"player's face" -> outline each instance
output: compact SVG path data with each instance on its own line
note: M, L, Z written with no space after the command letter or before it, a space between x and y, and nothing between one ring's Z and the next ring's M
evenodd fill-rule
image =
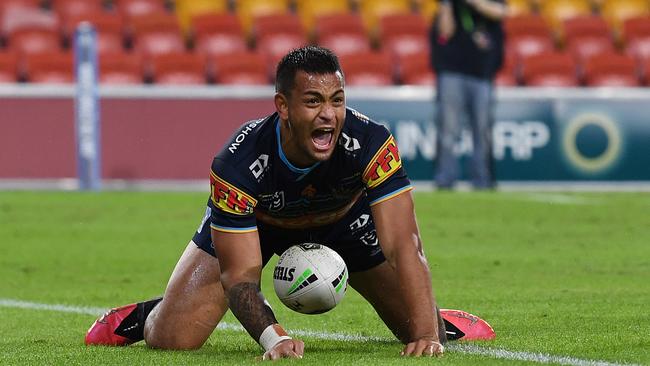
M333 152L345 119L345 101L343 76L340 72L325 74L309 74L300 70L295 77L295 85L289 96L280 97L285 102L278 105L278 110L283 121L281 130L283 150L291 163L300 167L310 166L317 162L329 159Z

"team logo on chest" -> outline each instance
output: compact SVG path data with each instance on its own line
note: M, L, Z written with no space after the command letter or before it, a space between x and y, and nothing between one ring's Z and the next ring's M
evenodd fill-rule
M266 154L261 154L249 167L249 169L253 175L256 179L259 179L260 177L267 168L268 166L268 160L269 156Z
M353 138L348 135L344 132L341 132L341 135L338 142L346 150L350 152L353 152L361 148L359 141L355 138Z
M284 191L279 191L272 194L271 201L269 208L269 211L280 211L285 205L285 198Z

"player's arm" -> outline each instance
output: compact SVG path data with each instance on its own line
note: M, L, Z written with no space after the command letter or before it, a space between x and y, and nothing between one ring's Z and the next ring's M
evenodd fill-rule
M304 345L302 341L291 339L279 325L270 307L265 304L265 300L260 289L260 281L262 266L262 260L258 235L257 231L240 233L225 232L212 229L212 239L221 270L221 282L227 297L230 309L250 335L254 339L265 349L264 359L276 359L284 357L301 358L304 352Z
M388 262L396 271L399 282L402 286L402 296L404 300L405 310L409 316L409 331L410 339L403 351L403 355L419 355L425 353L442 354L444 349L440 342L438 331L437 317L434 310L436 306L432 291L431 279L427 261L424 254L415 216L413 200L409 190L390 199L377 203L371 207L381 248Z

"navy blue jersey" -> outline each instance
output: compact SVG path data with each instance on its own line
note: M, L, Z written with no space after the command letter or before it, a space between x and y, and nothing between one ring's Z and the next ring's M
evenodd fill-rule
M290 163L282 150L280 140L280 124L277 112L263 119L251 121L241 127L213 160L210 178L211 196L208 204L211 210L210 224L214 230L229 232L243 232L257 230L257 221L272 226L289 229L302 229L331 224L341 219L357 201L366 199L371 206L412 188L403 168L395 140L385 127L372 121L355 110L348 108L344 124L331 158L306 168L298 168Z

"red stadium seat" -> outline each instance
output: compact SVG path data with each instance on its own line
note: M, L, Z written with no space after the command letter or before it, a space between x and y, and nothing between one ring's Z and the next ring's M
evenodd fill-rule
M59 84L63 83L68 84L74 82L74 76L73 57L71 53L66 53L58 52L37 53L26 55L24 63L25 67L25 77L28 82L39 83L52 83Z
M131 18L131 25L133 41L133 47L135 51L141 53L145 56L162 54L166 53L185 52L185 41L176 18L172 15L167 13L155 13L147 15L135 17Z
M627 19L623 24L623 33L625 49L626 53L641 60L650 59L650 15L637 17Z
M165 0L114 0L113 2L118 12L127 18L143 16L164 12L166 13Z
M640 78L636 62L631 56L614 53L607 53L609 54L598 55L587 60L584 65L584 78L587 86L623 86L632 87L640 85Z
M540 17L535 15L524 15L508 18L504 22L504 26L507 38L506 45L508 52L512 52L512 54L519 58L551 51L555 48L551 35L551 31L544 20Z
M315 32L316 21L319 16L351 13L350 5L347 0L330 0L326 1L318 0L296 0L296 11L302 22L304 27L311 38Z
M345 81L346 85L355 86L386 86L393 85L393 70L392 63L389 56L385 53L371 52L358 52L360 53L343 55L340 58L341 66L345 75Z
M175 13L184 32L187 32L191 26L192 20L194 17L208 14L220 14L228 12L229 2L228 0L175 0Z
M52 8L59 16L63 18L80 16L86 14L101 12L103 10L103 0L52 0Z
M0 83L13 83L18 81L18 64L16 55L12 53L8 52L0 52Z
M412 14L394 14L385 16L380 19L379 28L379 38L382 49L396 56L403 56L420 52L429 48L428 27L423 17L418 14L410 13Z
M618 33L620 32L625 20L636 17L650 15L650 3L646 0L604 0L604 1L601 7L601 14L611 25L614 30Z
M650 86L650 58L646 59L641 62L641 68L642 80L644 81L644 85L649 86Z
M409 85L433 86L435 81L435 75L432 69L429 51L419 51L421 52L411 54L398 58L398 72L400 84Z
M143 82L143 67L141 59L138 55L122 52L118 52L114 53L106 53L99 56L99 81L103 84L139 84Z
M284 14L289 12L290 0L267 0L263 1L255 0L237 0L235 3L236 13L239 17L245 33L247 36L251 36L254 21L257 17L262 16L276 14Z
M410 0L358 0L358 10L363 20L366 29L373 38L377 33L377 29L380 19L385 16L395 14L403 14L410 13L412 6Z
M238 53L233 53L229 54L215 55L212 59L214 66L215 80L217 84L236 85L265 85L270 83L268 75L268 70L266 62L261 55L251 52L242 52Z
M0 15L0 30L2 38L6 40L14 33L18 31L34 31L55 33L59 31L60 25L58 17L52 12L36 7L18 5L10 3L5 5ZM16 47L29 49L31 45L16 45Z
M563 26L564 30L565 48L570 52L580 59L585 59L600 53L614 51L614 42L612 33L604 19L598 16L588 16L586 17L577 17L564 21Z
M246 41L240 21L235 15L228 13L211 13L196 16L192 18L191 32L194 43L194 48L198 53L209 55L225 54L235 52L244 52L247 48Z
M206 63L204 57L196 54L188 53L169 53L155 56L151 59L152 80L157 84L189 85L206 84Z
M92 24L96 31L97 37L97 49L99 54L120 52L123 48L123 22L122 17L115 13L100 11L102 12L90 13L65 18L63 24L63 30L64 38L68 43L72 43L72 37L77 26L82 22L88 22Z
M286 53L293 49L306 45L308 40L299 18L293 14L285 13L283 14L272 14L259 16L255 18L253 29L253 36L255 40L257 52L264 56L272 70L269 71L273 74L276 65Z
M548 52L524 58L522 64L522 78L525 85L529 86L546 87L550 86L557 87L572 87L580 85L577 76L577 66L575 61L572 56L566 53Z
M569 19L582 16L587 16L591 14L591 5L588 0L545 0L540 3L540 11L542 15L554 31L555 35L560 35L563 33L562 28L562 23Z
M15 31L8 36L8 48L20 54L28 54L54 52L61 50L61 40L59 30L51 30L35 28L23 28Z
M336 14L319 16L316 21L316 27L315 32L316 42L321 46L330 49L340 56L352 53L370 51L370 40L365 30L361 19L358 15L350 13L348 14Z

